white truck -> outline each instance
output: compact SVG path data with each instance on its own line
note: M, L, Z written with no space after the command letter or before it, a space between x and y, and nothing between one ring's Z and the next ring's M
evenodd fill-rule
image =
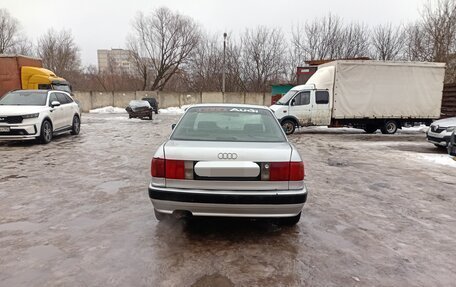
M292 134L296 127L312 126L351 127L363 129L368 133L373 133L379 128L383 134L394 134L399 127L421 123L430 125L432 121L440 117L442 94L444 80L445 64L441 63L407 62L393 62L362 60L339 60L320 65L316 73L303 85L295 86L270 108L274 111L279 121L287 134Z

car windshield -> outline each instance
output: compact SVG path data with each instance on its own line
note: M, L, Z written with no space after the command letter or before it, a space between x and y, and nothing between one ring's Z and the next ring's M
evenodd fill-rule
M215 141L230 141L253 142L284 142L286 139L281 128L273 114L269 111L265 109L248 108L240 107L193 107L188 110L175 128L171 138L173 140Z
M0 100L0 105L11 105L32 106L45 106L47 98L47 93L40 92L26 91L14 91L16 92L11 92L3 96Z
M281 98L276 103L276 104L281 105L287 105L289 101L298 91L294 90L290 90Z

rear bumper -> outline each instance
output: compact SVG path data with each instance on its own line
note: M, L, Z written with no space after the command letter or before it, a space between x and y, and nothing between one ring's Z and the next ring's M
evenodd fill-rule
M158 187L149 185L149 196L155 209L160 212L170 214L177 210L184 210L189 211L196 216L220 216L243 217L288 217L297 215L302 209L307 199L307 190L305 185L303 189L297 190L265 191L230 191L208 190L190 190Z

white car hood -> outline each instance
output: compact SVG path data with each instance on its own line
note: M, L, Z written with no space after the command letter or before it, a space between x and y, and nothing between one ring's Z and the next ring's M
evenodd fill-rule
M47 110L49 108L46 106L28 106L8 105L0 105L0 116L13 116L30 114L37 113Z
M447 127L451 127L456 126L456 117L450 117L452 118L448 118L435 121L432 124L432 126Z

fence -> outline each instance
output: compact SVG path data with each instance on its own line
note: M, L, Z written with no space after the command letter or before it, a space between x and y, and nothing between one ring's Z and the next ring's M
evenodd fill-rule
M83 112L88 112L89 110L107 106L122 107L126 107L131 100L140 99L147 97L155 97L159 102L159 108L173 107L192 104L203 103L237 103L242 104L271 105L271 94L255 93L228 93L214 92L192 93L181 93L159 92L150 91L122 92L101 92L93 91L91 92L74 92L74 96L81 104Z
M442 99L441 117L443 118L452 117L456 117L456 84L448 84L443 87L445 88L444 89Z

